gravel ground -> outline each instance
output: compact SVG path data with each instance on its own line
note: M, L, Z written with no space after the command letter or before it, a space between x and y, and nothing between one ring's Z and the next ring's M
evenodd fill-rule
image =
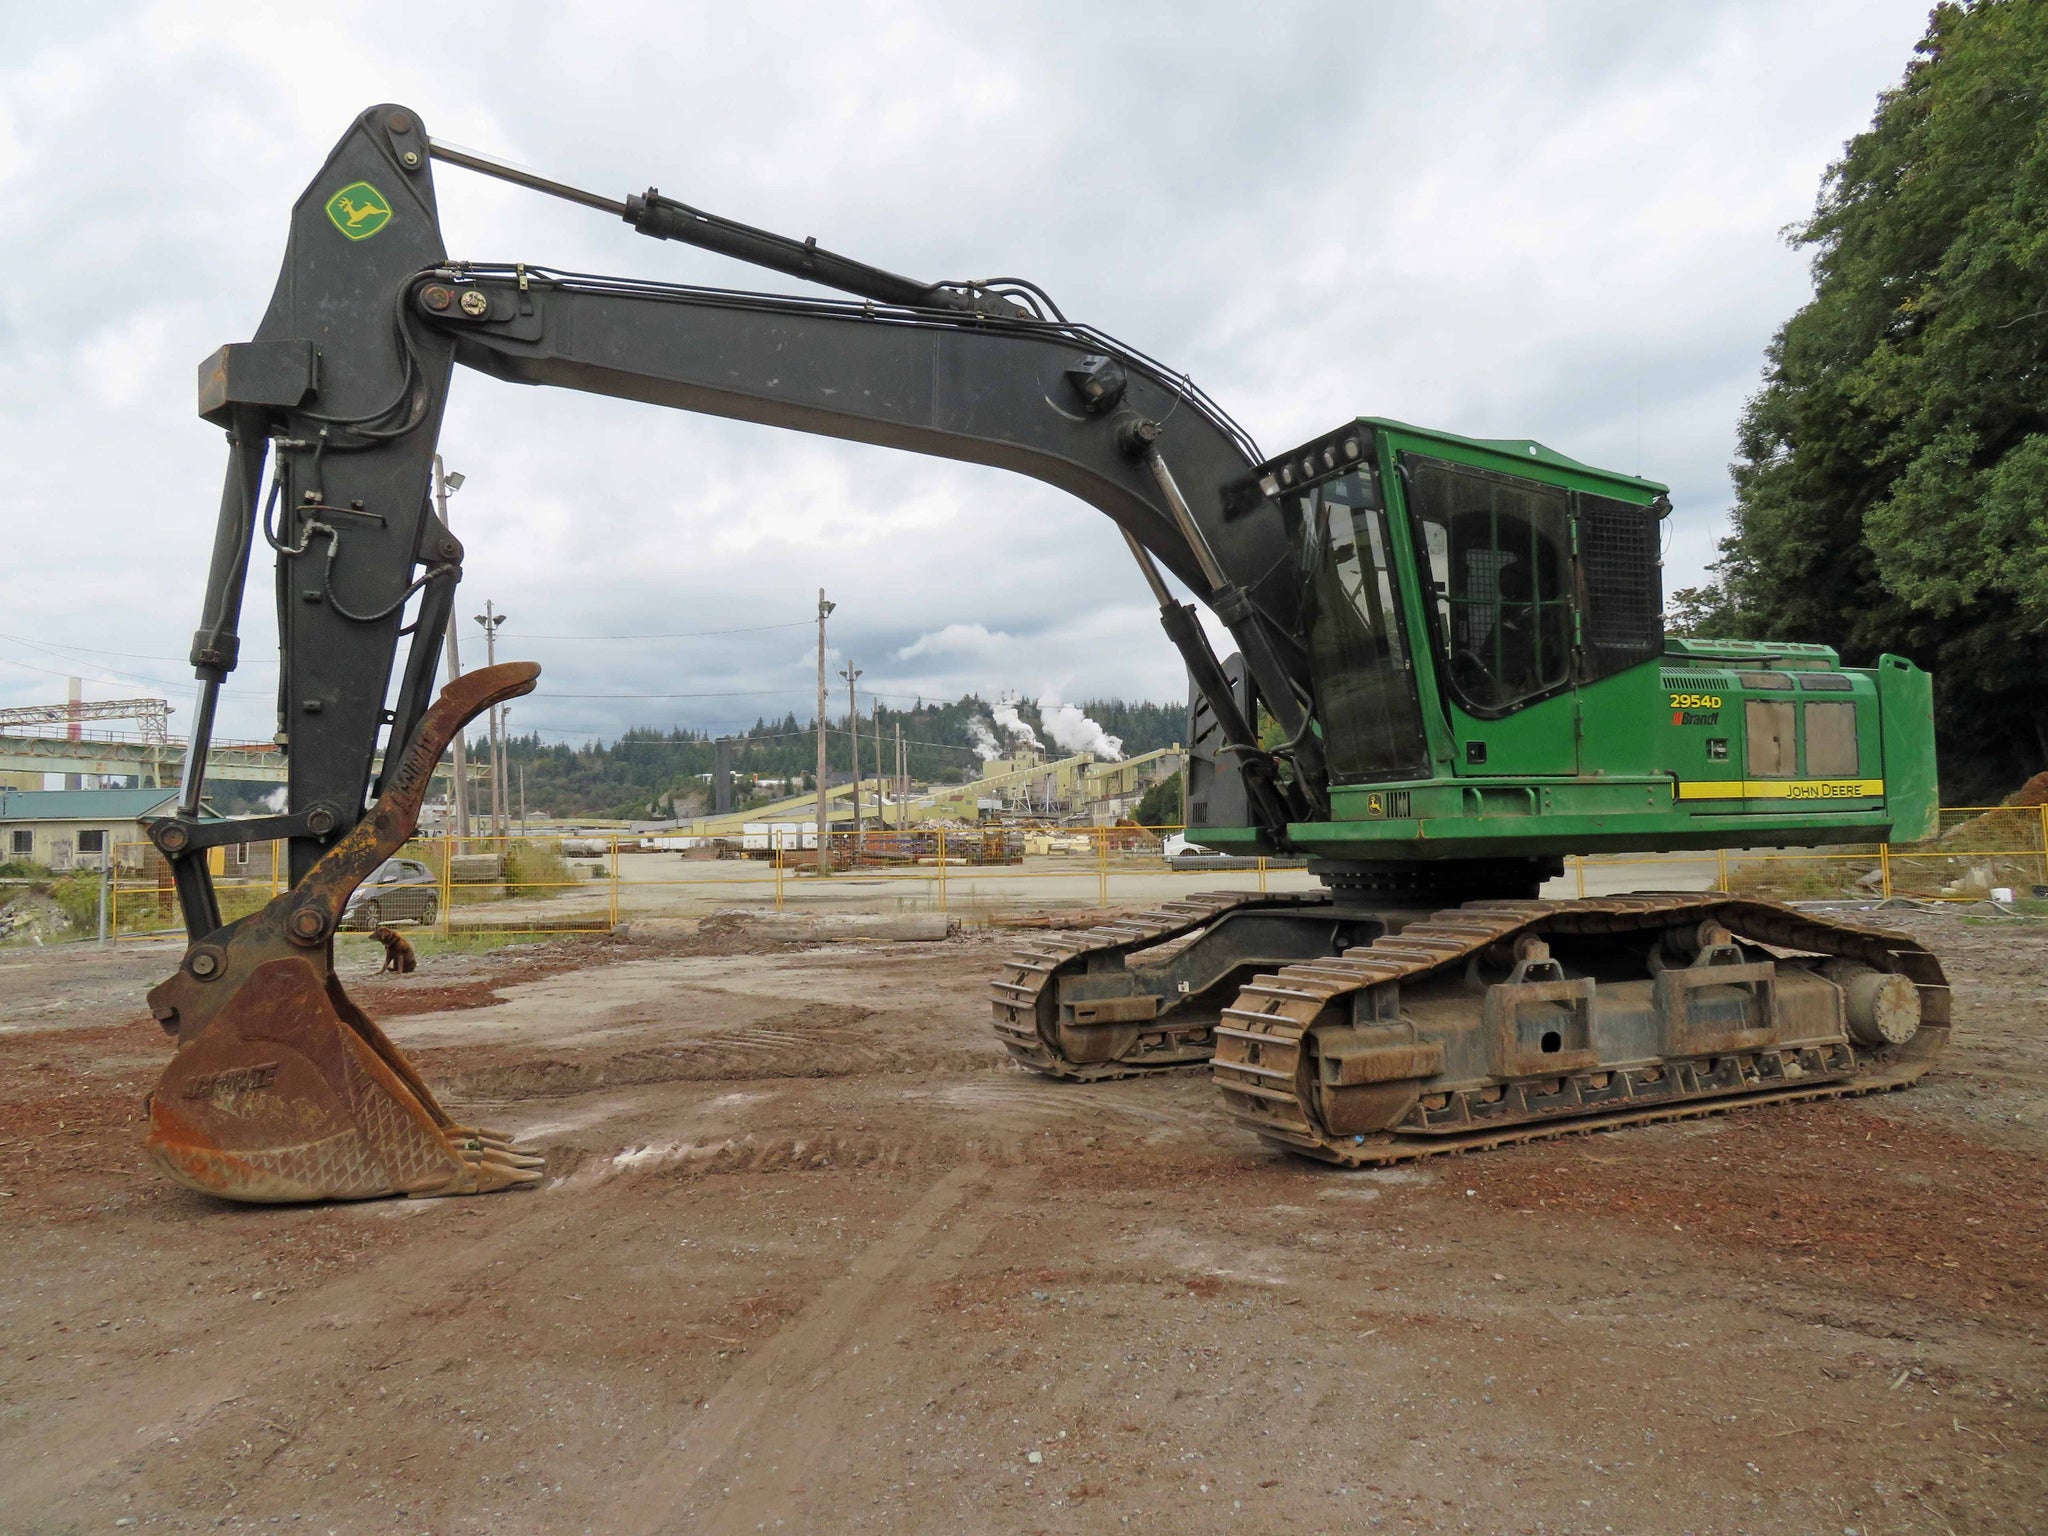
M1007 939L973 933L944 944L777 949L726 936L626 946L597 938L428 958L412 978L374 978L372 950L349 954L349 986L455 1104L539 1141L551 1162L541 1190L482 1199L277 1209L224 1206L170 1186L140 1156L140 1103L167 1053L140 997L176 960L170 949L0 951L0 1530L637 1531L1314 1531L1979 1533L2036 1531L2048 1496L2048 923L1891 913L1941 952L1958 991L1956 1038L1934 1073L1911 1092L1672 1124L1377 1173L1343 1173L1276 1156L1224 1120L1200 1074L1079 1087L1034 1081L1006 1064L987 1025L983 988Z

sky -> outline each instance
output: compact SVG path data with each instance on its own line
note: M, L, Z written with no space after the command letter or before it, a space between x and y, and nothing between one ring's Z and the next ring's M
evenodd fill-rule
M1925 1L1620 3L1048 4L1000 12L921 3L500 5L441 13L398 4L39 6L0 0L8 38L0 89L0 705L59 701L72 674L92 700L157 693L182 708L226 449L193 408L196 364L254 329L274 284L290 206L359 110L386 100L416 109L432 134L617 198L645 187L923 279L1022 275L1049 289L1064 310L1189 373L1273 454L1365 413L1486 437L1533 437L1572 457L1670 483L1666 589L1698 583L1726 526L1736 423L1776 327L1811 294L1807 259L1783 234L1810 211L1822 173L1900 75L1925 22ZM814 708L816 590L832 596L831 661L892 702L963 694L1180 699L1185 679L1113 524L1059 491L1004 472L457 373L440 448L467 479L449 514L469 553L459 601L465 662L480 659L483 600L507 614L498 655L544 665L538 693L511 706L511 729L578 741L642 724L728 730ZM634 232L620 221L442 166L436 180L450 254L711 285L804 292L804 285ZM259 565L219 734L257 740L272 732L275 633Z

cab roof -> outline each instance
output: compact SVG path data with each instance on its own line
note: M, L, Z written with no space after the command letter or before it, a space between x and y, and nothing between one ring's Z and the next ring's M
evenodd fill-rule
M1463 450L1468 454L1494 458L1502 470L1512 473L1518 468L1536 465L1569 472L1655 495L1668 494L1669 487L1662 483L1597 467L1573 459L1531 439L1478 439L1388 418L1361 416L1356 419L1380 432L1436 443Z

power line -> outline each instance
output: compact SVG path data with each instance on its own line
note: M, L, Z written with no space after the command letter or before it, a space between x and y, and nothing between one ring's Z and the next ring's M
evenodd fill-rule
M563 634L557 635L517 632L508 635L507 639L527 639L561 641L620 641L685 639L761 632L794 628L809 628L813 620L691 632L654 633L609 635L589 634Z
M131 673L96 663L72 663L73 671L62 671L38 666L9 658L0 657L0 664L49 676L67 678L81 675L77 668L96 665L102 671L114 673L114 678L86 677L81 680L109 686L123 686L138 682L154 687L191 695L198 691L196 685L175 683ZM66 659L60 656L53 659Z
M545 689L536 691L535 698L617 701L659 701L664 700L732 697L766 697L800 695L810 697L814 690L808 687L787 687L758 690L744 690L719 692L571 693ZM943 702L923 693L903 693L869 690L869 698L939 703Z
M188 664L188 658L147 653L135 653L104 648L89 647L66 642L37 641L28 637L0 632L0 638L29 646L34 649L62 657L61 653L74 651L97 655L111 655L132 659L147 659L174 665ZM242 660L242 666L276 666L276 659L266 657L250 657Z
M571 693L549 690L536 692L535 698L619 701L781 696L797 693L808 693L803 689L778 689L711 692L615 693Z

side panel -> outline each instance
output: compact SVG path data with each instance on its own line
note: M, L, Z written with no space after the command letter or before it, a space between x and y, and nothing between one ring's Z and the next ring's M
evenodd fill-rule
M1876 670L1879 696L1882 743L1882 768L1894 841L1909 842L1933 836L1938 830L1938 784L1930 675L1900 656L1881 655Z
M1196 827L1248 829L1252 820L1244 778L1225 751L1225 735L1194 681L1190 678L1186 770L1184 780L1185 817L1192 838ZM1221 663L1238 696L1239 709L1249 718L1253 704L1242 655L1234 652Z
M1494 720L1477 719L1455 703L1448 707L1454 748L1453 772L1461 777L1551 777L1575 775L1580 766L1580 697L1577 689L1540 701ZM1589 765L1596 774L1603 764L1596 751Z
M1732 673L1719 669L1688 667L1670 657L1660 664L1611 680L1609 686L1638 682L1655 688L1629 701L1642 719L1656 725L1656 770L1670 773L1692 815L1737 814L1745 808L1741 795L1746 748L1744 704Z

